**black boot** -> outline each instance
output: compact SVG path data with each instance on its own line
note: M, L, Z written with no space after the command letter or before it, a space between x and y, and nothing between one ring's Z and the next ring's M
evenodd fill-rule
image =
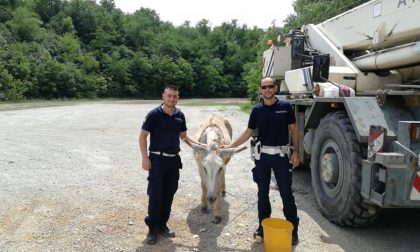
M158 229L156 228L149 228L149 231L146 238L146 243L150 245L156 244L157 242L158 233Z
M292 234L292 245L294 246L298 244L299 242L298 234L299 218L298 218L293 225L294 226Z
M171 238L175 237L175 233L174 231L169 229L166 225L161 225L163 226L160 226L159 230L159 234L167 238Z
M263 235L263 230L262 226L259 226L257 230L254 232L253 236L256 242L261 243L263 241L264 233Z
M292 245L295 246L299 243L299 240L297 232L296 234L295 232L292 236Z
M148 216L146 216L144 220L146 225L149 227L149 231L146 238L146 243L150 245L156 244L157 242L157 238L159 230L158 228L152 225L152 222L151 224Z

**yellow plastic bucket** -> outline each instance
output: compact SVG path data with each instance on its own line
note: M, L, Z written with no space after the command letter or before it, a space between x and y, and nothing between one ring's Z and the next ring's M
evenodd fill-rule
M293 224L286 220L277 218L267 218L262 221L262 223L264 234L264 244L266 252L290 252L291 250L292 236Z

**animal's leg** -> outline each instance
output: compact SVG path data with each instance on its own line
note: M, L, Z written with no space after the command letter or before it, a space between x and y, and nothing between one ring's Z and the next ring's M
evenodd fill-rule
M202 181L201 185L202 189L201 200L201 212L204 213L208 213L207 206L207 199L206 197L207 193L207 189L204 183Z
M217 224L221 222L221 212L220 201L221 203L220 197L218 197L217 198L214 204L213 214L215 218L216 219L212 222L216 224ZM220 196L220 194L218 195Z

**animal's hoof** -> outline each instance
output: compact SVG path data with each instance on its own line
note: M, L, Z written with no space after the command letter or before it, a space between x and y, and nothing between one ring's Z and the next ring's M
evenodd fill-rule
M221 217L217 216L216 216L214 220L215 221L211 221L213 222L211 223L218 224L221 222Z
M222 191L222 193L221 193L224 198L226 195L226 191Z
M203 207L201 208L201 212L207 214L208 213L208 209Z

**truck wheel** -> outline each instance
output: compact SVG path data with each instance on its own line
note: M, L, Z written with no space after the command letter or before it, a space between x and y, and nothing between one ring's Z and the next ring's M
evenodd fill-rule
M361 164L362 160L361 147L358 141L352 125L345 112L334 112L326 115L320 122L319 126L316 130L313 145L311 157L311 173L312 185L317 202L323 215L331 221L341 226L364 226L373 221L379 212L377 208L364 202L360 194L361 182Z

